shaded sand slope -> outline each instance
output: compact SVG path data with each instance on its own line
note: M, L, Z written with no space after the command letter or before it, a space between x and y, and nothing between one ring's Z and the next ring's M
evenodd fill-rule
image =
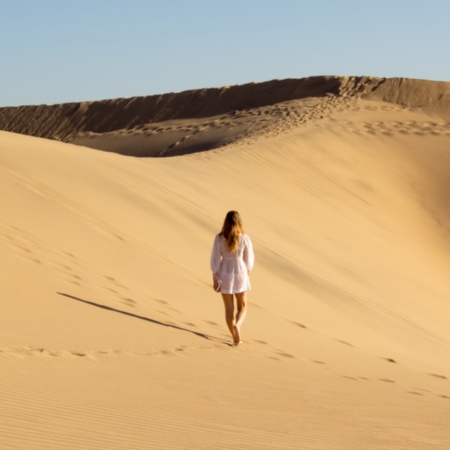
M230 113L235 110L250 109L275 104L280 102L314 96L323 96L329 93L338 94L341 88L349 83L347 78L333 77L309 77L311 78L280 80L219 88L203 89L143 97L54 105L47 105L12 107L0 108L1 129L25 134L56 139L73 135L79 132L90 132L101 133L124 129L131 129L137 125L179 119L200 118ZM351 83L367 83L369 79L361 77Z
M449 121L386 102L355 98L299 119L276 122L262 140L256 134L244 144L175 158L139 159L6 132L0 132L0 271L2 290L0 324L0 448L93 449L238 449L447 449L450 445L448 414L450 406L449 252L448 169ZM209 258L213 238L229 208L241 211L257 252L248 316L243 332L244 346L230 347L220 298L210 287ZM291 117L295 117L295 104L288 104Z
M196 90L152 96L78 103L0 108L0 129L30 135L60 140L107 151L136 156L167 156L180 155L217 148L232 143L240 143L271 132L282 127L299 125L312 118L321 118L332 110L358 97L366 97L416 109L423 109L439 118L449 110L450 83L397 78L385 79L366 77L343 77L322 76L299 79L275 80L263 83L253 83L237 86Z

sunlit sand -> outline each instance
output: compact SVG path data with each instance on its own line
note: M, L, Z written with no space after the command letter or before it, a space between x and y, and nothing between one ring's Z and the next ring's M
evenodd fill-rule
M0 204L1 311L0 318L0 448L5 449L343 449L450 449L448 413L450 406L450 206L450 83L392 79L319 77L310 79L280 81L160 96L99 102L0 110ZM219 232L226 210L239 210L255 247L255 264L245 324L239 332L242 344L234 347L225 322L222 299L212 288L209 258L215 234Z

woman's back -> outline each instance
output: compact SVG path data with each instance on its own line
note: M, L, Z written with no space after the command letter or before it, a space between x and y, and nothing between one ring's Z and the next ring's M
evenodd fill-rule
M211 259L211 268L221 286L221 292L226 293L237 293L250 290L250 282L248 274L253 267L254 259L252 245L251 241L248 235L244 234L240 234L237 248L233 251L230 250L226 239L219 233L215 238Z

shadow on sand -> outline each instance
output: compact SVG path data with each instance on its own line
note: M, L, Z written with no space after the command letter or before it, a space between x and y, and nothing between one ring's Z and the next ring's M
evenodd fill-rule
M114 312L145 321L162 326L167 327L186 332L193 334L204 339L211 340L215 339L203 333L193 331L179 326L166 323L153 319L128 312L121 310L108 306L100 304L87 300L82 299L65 293L57 292L57 294L89 305L99 308Z

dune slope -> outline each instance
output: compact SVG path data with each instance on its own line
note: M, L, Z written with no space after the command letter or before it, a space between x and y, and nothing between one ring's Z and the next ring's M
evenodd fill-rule
M0 271L2 290L0 324L0 448L135 449L274 449L448 449L450 440L447 415L450 403L449 215L447 206L450 126L448 118L372 98L333 99L326 96L307 105L291 101L271 106L284 114L285 121L272 120L270 129L220 149L172 158L138 159L44 139L0 131ZM222 299L210 288L209 257L213 239L228 209L240 210L255 247L256 261L242 346L231 347L223 316Z

